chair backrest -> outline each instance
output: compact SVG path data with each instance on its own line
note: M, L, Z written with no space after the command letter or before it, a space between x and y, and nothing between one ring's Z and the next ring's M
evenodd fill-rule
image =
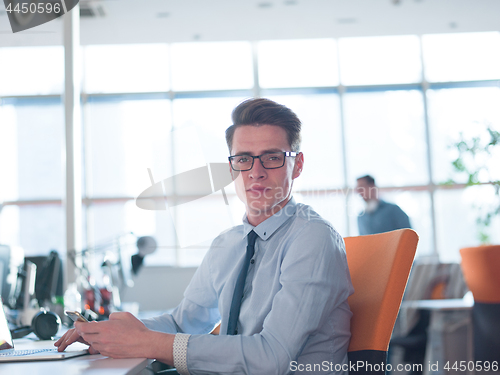
M490 363L500 362L500 321L498 318L500 314L500 245L484 246L465 248L460 250L462 260L461 264L465 279L468 286L474 297L474 305L472 309L473 343L474 343L474 358L475 362Z
M348 264L355 292L350 296L348 301L353 315L351 321L351 339L348 352L367 351L387 351L392 332L415 255L418 238L416 232L410 229L401 229L395 231L372 235L344 238Z
M461 265L466 282L473 295L476 302L487 303L500 303L500 245L494 245L490 246L483 246L464 248L460 250L462 261Z

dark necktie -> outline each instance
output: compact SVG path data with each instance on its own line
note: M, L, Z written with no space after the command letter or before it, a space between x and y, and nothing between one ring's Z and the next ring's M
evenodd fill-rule
M229 315L227 334L232 335L238 334L236 328L239 316L243 294L246 278L250 261L254 254L254 247L257 236L257 234L252 230L247 237L248 242L246 252L246 256L242 268L239 273L234 292Z

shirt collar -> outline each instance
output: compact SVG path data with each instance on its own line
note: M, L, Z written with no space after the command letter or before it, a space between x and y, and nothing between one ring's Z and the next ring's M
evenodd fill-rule
M254 230L261 239L265 241L280 227L290 218L296 213L297 205L293 197L292 197L286 205L280 210L260 224L255 227L249 223L246 214L244 215L243 220L243 238L245 238L251 230Z

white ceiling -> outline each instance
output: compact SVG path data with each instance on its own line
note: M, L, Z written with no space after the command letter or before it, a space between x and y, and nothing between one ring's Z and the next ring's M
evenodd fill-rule
M81 0L81 6L95 8L101 6L105 15L92 18L81 17L81 44L137 43L152 43L198 41L247 40L312 38L406 34L417 34L482 31L500 31L500 0ZM0 3L0 46L43 45L62 44L62 23L59 19L29 30L12 34L4 8Z

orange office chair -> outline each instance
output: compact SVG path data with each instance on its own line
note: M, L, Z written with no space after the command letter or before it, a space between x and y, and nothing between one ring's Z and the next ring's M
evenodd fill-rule
M351 340L348 349L348 355L350 363L362 361L363 367L356 367L358 374L385 374L387 351L395 321L398 313L415 254L419 236L412 229L401 229L395 231L372 235L344 238L348 264L355 292L348 300L353 315L351 321Z
M499 318L500 314L500 245L495 246L483 246L460 249L462 260L462 268L466 282L474 297L474 305L472 311L472 317L474 344L474 352L475 360L492 363L494 361L500 362L500 322Z

